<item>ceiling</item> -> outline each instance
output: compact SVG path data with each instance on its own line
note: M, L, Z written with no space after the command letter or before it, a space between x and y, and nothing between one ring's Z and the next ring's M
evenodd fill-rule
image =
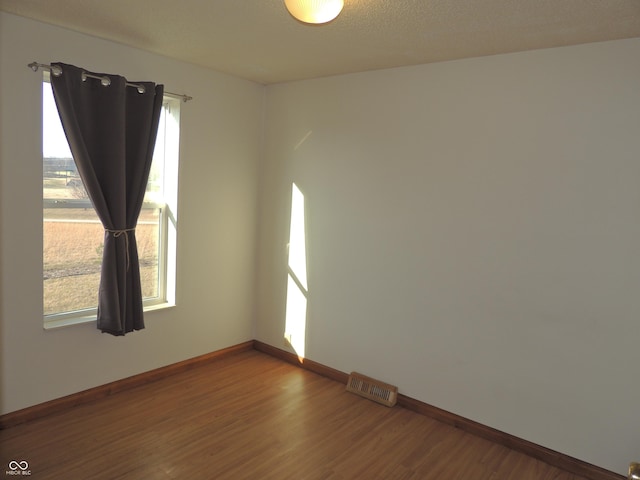
M63 27L266 84L378 69L634 37L640 37L640 0L345 0L344 10L336 20L321 26L311 26L300 23L289 15L281 0L0 0L0 10Z

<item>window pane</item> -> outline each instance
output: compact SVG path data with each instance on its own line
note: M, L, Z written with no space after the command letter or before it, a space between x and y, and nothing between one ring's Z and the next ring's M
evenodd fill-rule
M160 116L158 129L151 167L145 193L144 201L151 203L162 203L164 196L165 156L166 116L167 105L163 104Z
M97 300L103 244L104 230L93 209L94 208L43 208L43 241L44 315L93 308L97 305Z
M136 237L140 267L141 282L143 298L156 298L160 296L159 285L159 265L158 258L160 243L160 209L156 208L145 208L141 211L136 229Z

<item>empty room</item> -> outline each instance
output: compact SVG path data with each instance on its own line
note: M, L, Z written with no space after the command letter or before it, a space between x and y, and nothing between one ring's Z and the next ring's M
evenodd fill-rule
M41 479L245 479L509 479L608 480L640 477L640 386L638 381L640 321L640 0L405 0L331 0L318 18L303 10L325 2L270 0L152 1L0 0L0 475ZM369 391L350 388L361 375Z

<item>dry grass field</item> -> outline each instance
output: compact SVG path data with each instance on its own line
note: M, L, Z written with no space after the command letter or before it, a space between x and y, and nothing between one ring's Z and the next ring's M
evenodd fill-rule
M51 171L43 179L43 198L57 203L50 203L52 208L43 208L43 279L44 283L43 306L45 315L96 307L97 303L104 237L104 230L94 210L90 205L87 194L78 178ZM140 269L143 292L143 297L154 297L158 295L158 261L157 256L159 239L157 210L142 210L136 229L136 238L140 263ZM69 208L70 201L86 201L87 208Z
M94 307L97 301L104 236L104 230L91 209L65 209L44 209L45 219L43 223L43 243L44 315ZM154 297L158 292L157 246L158 242L157 212L153 222L153 215L146 214L140 221L136 229L136 237L139 253L143 291L143 297Z

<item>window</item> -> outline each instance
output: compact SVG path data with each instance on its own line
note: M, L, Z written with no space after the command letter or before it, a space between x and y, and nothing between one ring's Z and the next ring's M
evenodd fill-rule
M92 320L96 315L104 231L80 179L61 125L46 71L43 83L43 307L45 328L49 328ZM150 175L143 206L136 229L136 235L140 264L140 271L145 310L173 304L175 300L175 269L179 120L180 101L166 96L163 105Z

